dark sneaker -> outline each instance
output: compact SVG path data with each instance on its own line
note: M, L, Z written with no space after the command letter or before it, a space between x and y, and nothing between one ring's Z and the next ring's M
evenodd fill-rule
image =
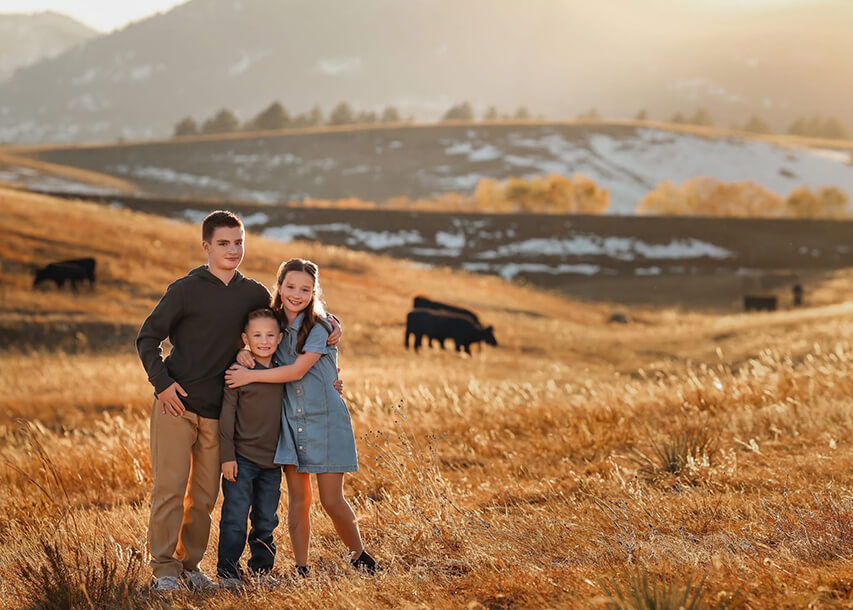
M359 556L351 561L351 565L357 570L373 575L382 570L381 567L377 565L377 564L373 557L363 550Z

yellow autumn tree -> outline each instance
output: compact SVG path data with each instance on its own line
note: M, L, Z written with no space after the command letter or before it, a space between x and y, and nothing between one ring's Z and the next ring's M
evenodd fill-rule
M789 216L797 218L820 218L839 219L849 217L848 207L849 203L849 197L837 187L823 187L814 192L809 187L803 186L791 192L785 202L785 208Z
M726 183L715 178L705 177L697 177L686 181L680 186L668 180L661 183L651 192L646 195L637 206L637 213L644 214L703 216L755 217L772 217L784 215L784 208L782 198L754 182Z

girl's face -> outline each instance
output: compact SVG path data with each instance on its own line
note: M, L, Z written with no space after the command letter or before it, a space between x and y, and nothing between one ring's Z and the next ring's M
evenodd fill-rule
M314 289L314 280L311 275L303 271L289 271L285 276L279 289L282 305L285 311L292 313L298 313L304 310L309 304L312 298Z

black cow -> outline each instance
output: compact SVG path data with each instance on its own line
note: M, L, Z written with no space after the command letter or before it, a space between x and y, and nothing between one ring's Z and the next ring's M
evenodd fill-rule
M53 280L58 288L62 287L66 281L70 281L72 290L76 291L77 282L88 281L90 286L94 286L95 278L95 269L96 263L94 258L81 258L51 263L35 271L35 276L33 286L34 288L44 281Z
M744 311L776 311L778 303L776 296L754 296L748 295L744 297Z
M455 348L457 352L463 347L466 353L471 354L470 344L484 341L488 344L494 346L498 345L491 326L485 328L474 322L465 315L426 309L415 309L407 315L406 333L404 346L408 349L410 335L414 335L414 348L416 353L421 346L423 336L438 340L443 349L445 339L453 339L455 343Z
M803 302L804 289L803 289L802 285L798 284L792 287L793 295L793 305L796 307L802 306Z
M476 314L467 309L431 300L422 296L415 296L413 304L413 309L428 309L438 311L445 311L469 317L473 321L478 325L482 325L481 324Z

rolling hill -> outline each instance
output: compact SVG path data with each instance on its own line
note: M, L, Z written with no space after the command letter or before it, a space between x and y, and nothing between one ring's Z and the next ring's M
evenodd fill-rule
M276 530L278 588L251 586L241 593L180 594L165 601L151 594L146 542L151 477L148 433L152 391L132 346L134 333L168 283L201 261L199 226L127 210L0 189L0 386L0 601L27 606L116 607L184 606L289 608L430 606L440 608L593 607L643 592L643 582L673 598L734 607L843 607L849 596L852 443L847 432L853 424L853 309L850 272L837 276L824 304L794 311L717 316L666 308L638 309L630 324L608 324L609 306L574 302L498 280L304 242L277 243L249 233L243 270L267 283L280 259L301 254L319 262L329 305L345 322L340 362L359 453L360 472L346 476L345 487L367 544L387 569L373 579L348 569L344 548L319 506L312 508L312 579L295 577L285 525ZM496 328L499 345L467 356L435 348L416 355L402 346L403 318L416 291L471 307ZM31 266L87 253L99 259L95 290L32 289ZM214 526L201 569L214 573L218 530Z
M670 126L632 122L568 123L512 122L501 124L472 124L330 129L204 137L110 145L35 148L21 153L49 162L109 174L138 185L145 193L170 197L206 197L267 203L356 197L381 203L393 197L406 196L416 199L446 192L471 193L481 178L581 173L590 177L611 193L610 214L632 215L640 199L664 179L679 182L698 176L709 176L728 181L754 181L783 196L798 186L836 186L853 196L853 151L844 149L806 148L714 130L681 129Z

